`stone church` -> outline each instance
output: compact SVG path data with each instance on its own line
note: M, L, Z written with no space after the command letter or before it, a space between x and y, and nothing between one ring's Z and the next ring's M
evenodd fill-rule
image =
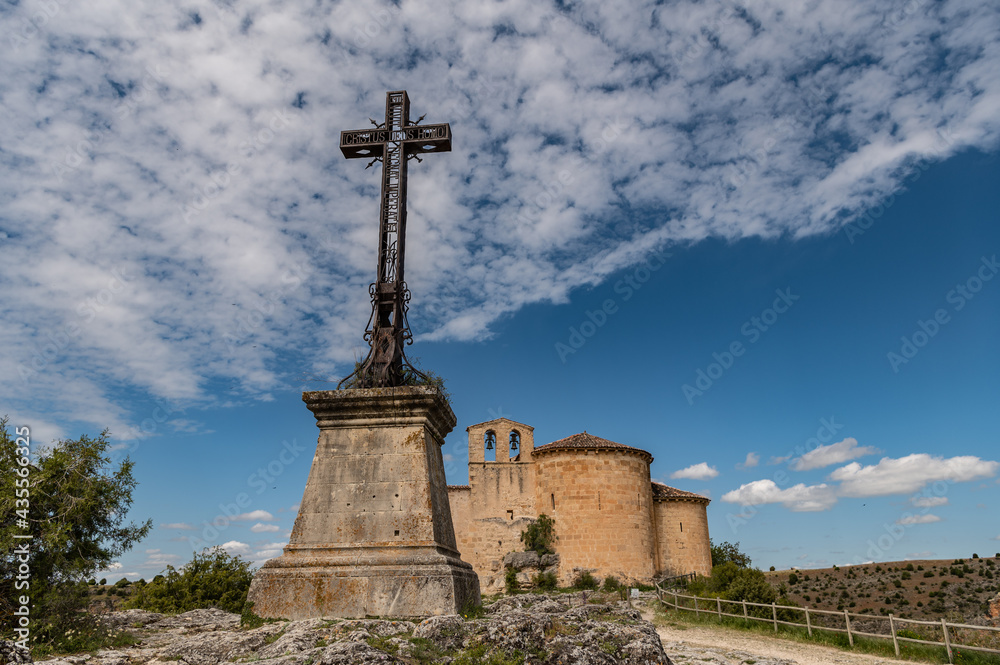
M469 486L448 486L448 497L459 551L478 573L483 591L498 591L504 584L503 558L508 552L524 550L520 533L542 513L554 519L555 550L559 557L559 584L568 586L579 571L588 570L596 577L614 576L622 581L647 583L655 577L690 573L709 574L712 569L706 509L710 499L651 481L649 468L653 458L649 452L582 432L535 448L532 427L504 418L468 426L469 458Z

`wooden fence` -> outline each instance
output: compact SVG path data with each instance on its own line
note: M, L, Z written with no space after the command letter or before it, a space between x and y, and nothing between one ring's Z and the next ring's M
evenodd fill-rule
M970 635L978 635L977 631L984 631L988 641L1000 647L1000 628L947 622L942 618L940 622L898 618L891 614L887 616L869 615L809 608L707 598L680 594L657 585L657 596L662 604L675 609L717 615L719 619L727 617L771 623L777 633L779 624L805 628L811 637L815 629L847 634L849 643L853 648L855 635L892 640L896 656L900 658L900 643L905 642L945 647L950 663L954 663L954 651L964 650L1000 654L1000 649L961 643L958 638ZM917 626L920 631L940 630L941 640L934 641L898 635L907 626ZM861 631L851 622L888 622L888 634ZM831 625L832 620L814 621L813 616L824 617L837 617L836 621L842 620L843 628ZM804 623L786 620L796 613L804 614ZM724 609L743 610L735 613L724 611ZM762 613L769 616L755 616Z

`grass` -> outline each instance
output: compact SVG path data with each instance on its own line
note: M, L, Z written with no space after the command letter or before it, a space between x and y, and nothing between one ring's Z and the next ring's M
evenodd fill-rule
M855 636L853 649L846 634L829 632L813 626L813 636L809 636L806 627L780 625L776 633L771 623L728 617L719 618L714 615L697 615L692 612L656 607L654 623L683 629L685 626L700 625L715 628L720 627L801 642L826 646L848 651L857 651L887 658L896 658L891 638L881 639ZM900 642L900 655L902 659L932 663L949 663L944 645L938 647ZM969 651L953 646L955 662L971 665L1000 665L1000 656Z

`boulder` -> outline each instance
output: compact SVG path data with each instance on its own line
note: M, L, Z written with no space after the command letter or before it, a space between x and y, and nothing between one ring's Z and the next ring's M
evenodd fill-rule
M539 565L540 557L536 552L532 551L526 552L513 552L509 553L504 556L503 563L505 568L512 568L518 571L528 568L537 568Z
M255 665L364 665L424 662L490 662L509 659L514 653L531 654L530 662L549 665L572 662L581 665L670 665L654 628L624 603L572 605L578 599L561 594L521 594L500 599L469 618L458 615L433 616L418 623L377 619L317 619L272 622L251 630L240 626L238 617L216 610L199 610L175 616L160 617L121 612L108 617L114 626L123 626L139 640L136 645L91 654L67 655L41 662L37 665L234 665L251 662ZM0 652L5 661L22 665L31 661L12 653L10 642L0 642Z

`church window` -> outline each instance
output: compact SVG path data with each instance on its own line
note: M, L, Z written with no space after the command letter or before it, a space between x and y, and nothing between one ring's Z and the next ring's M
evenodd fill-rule
M551 497L551 504L553 511L555 508L555 502L554 493L550 495Z
M679 523L680 529L680 531L683 532L683 523L681 522Z

